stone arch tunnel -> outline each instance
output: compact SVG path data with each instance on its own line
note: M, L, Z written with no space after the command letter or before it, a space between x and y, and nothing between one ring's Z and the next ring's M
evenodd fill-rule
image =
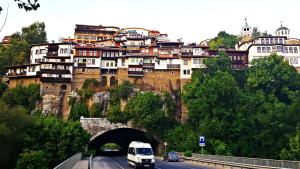
M129 145L132 141L138 141L150 143L152 147L155 154L160 153L161 145L157 139L149 137L146 132L140 129L130 126L118 123L110 123L107 119L103 118L83 118L83 116L80 120L82 126L86 130L92 135L92 137L88 146L88 150L96 150L96 155L123 155L127 154L127 150ZM110 152L108 153L101 150L101 147L108 143L114 143L120 146L120 151L116 152Z
M90 141L89 146L89 150L96 150L96 154L99 155L126 155L129 144L133 141L138 141L150 143L155 154L158 150L158 141L157 141L153 138L151 138L147 137L146 133L142 131L136 129L130 128L117 128L119 129L114 129L103 133L99 135ZM116 152L105 152L100 149L102 146L106 144L107 143L114 143L120 146L120 151Z

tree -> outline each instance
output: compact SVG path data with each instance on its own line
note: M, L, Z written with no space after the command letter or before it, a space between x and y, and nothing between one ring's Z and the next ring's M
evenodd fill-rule
M38 0L33 0L33 3L31 0L27 0L27 2L25 1L19 0L15 0L13 1L17 2L18 7L21 9L25 9L27 11L36 10L40 7L40 3L39 5ZM1 6L0 8L0 12L3 10Z
M34 23L26 27L23 27L22 29L21 36L20 34L21 39L26 41L29 45L35 44L46 43L47 41L47 34L45 29L45 25L44 22L34 22Z
M23 161L32 161L37 158L43 159L46 158L47 160L47 164L46 168L53 168L60 163L75 154L84 151L85 147L89 141L90 136L81 126L79 122L68 121L64 121L55 117L47 116L49 117L41 116L36 116L34 119L34 127L30 131L25 139L24 153L29 152L42 151L36 155L35 153L24 160L24 157L20 156L17 163L23 164ZM33 157L35 159L29 159Z
M77 102L72 105L69 117L67 118L70 120L74 121L79 120L81 116L85 117L89 117L90 116L88 108L85 103L81 100Z
M213 38L209 43L210 49L217 49L221 47L228 48L234 48L235 46L239 41L239 37L234 35L231 35L225 32L226 31L222 31L220 32L219 32L217 37Z
M16 105L20 105L27 109L30 113L35 107L40 98L40 85L32 84L31 84L27 87L25 87L21 85L18 85L14 88L7 90L2 97L5 102L12 107Z
M133 120L132 121L133 125L145 128L149 134L155 134L161 137L162 139L165 135L165 132L174 124L172 120L166 117L166 113L162 110L163 106L163 104L162 100L160 96L152 92L146 92L144 93L138 93L135 97L130 99L128 104L126 106L124 112L127 118L128 117Z
M295 133L297 134L289 139L289 144L288 142L289 147L287 149L285 148L281 151L280 155L281 159L286 160L300 160L300 132L299 130Z
M272 36L270 33L269 35L267 31L263 32L260 32L258 28L259 27L254 27L252 30L252 38L254 38L262 36Z
M35 151L31 150L20 154L19 160L17 162L16 169L47 169L47 163L46 154L44 152L40 151Z
M12 109L8 106L2 101L0 101L0 145L1 143L0 150L0 166L3 168L10 169L14 168L17 158L19 154L22 150L24 145L24 138L26 138L27 133L31 128L33 124L31 117L26 114L26 110L18 105L14 105Z
M288 62L284 61L283 57L275 54L272 54L268 57L253 60L251 64L254 65L249 68L247 82L247 87L250 91L254 91L261 90L268 94L275 94L276 98L285 103L289 104L290 100L288 97L289 91L300 91L300 76L294 67L288 64Z

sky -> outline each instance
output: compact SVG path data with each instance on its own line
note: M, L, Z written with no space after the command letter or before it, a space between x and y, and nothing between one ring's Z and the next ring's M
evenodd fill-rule
M117 26L122 28L133 27L139 27L151 30L157 30L163 33L167 33L172 41L182 38L185 43L199 42L216 36L218 32L225 31L231 34L239 35L241 30L245 22L244 20L246 16L250 27L258 27L260 31L268 31L272 35L279 26L281 22L291 30L290 35L295 38L300 38L300 29L299 14L300 0L198 0L38 0L41 6L37 11L26 12L18 8L14 0L1 0L0 4L4 10L0 15L0 28L3 24L5 19L7 7L9 4L7 21L3 29L0 33L0 39L15 32L20 31L22 27L27 26L36 21L45 22L48 40L57 42L60 37L74 37L74 32L75 24L82 24L112 26Z

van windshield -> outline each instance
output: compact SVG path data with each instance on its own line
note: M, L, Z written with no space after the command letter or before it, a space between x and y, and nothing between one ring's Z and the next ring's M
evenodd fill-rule
M151 148L136 148L136 154L145 155L153 155L153 152Z

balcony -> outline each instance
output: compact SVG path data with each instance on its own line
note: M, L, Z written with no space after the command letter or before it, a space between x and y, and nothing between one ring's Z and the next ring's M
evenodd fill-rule
M143 63L143 67L150 68L154 68L155 67L155 63Z
M143 71L128 71L128 76L131 77L143 77Z
M180 64L167 64L167 69L180 69Z
M58 52L47 52L47 56L58 56Z
M181 55L188 56L194 55L193 54L193 52L181 52Z
M66 69L41 69L41 73L45 73L58 74L70 74L70 70Z
M78 63L78 67L86 67L86 63Z
M5 75L10 76L26 76L26 72L24 72L18 73L14 72L12 73L8 73Z
M39 79L43 82L53 82L66 83L70 83L71 82L71 78L67 78L57 77L42 77Z

